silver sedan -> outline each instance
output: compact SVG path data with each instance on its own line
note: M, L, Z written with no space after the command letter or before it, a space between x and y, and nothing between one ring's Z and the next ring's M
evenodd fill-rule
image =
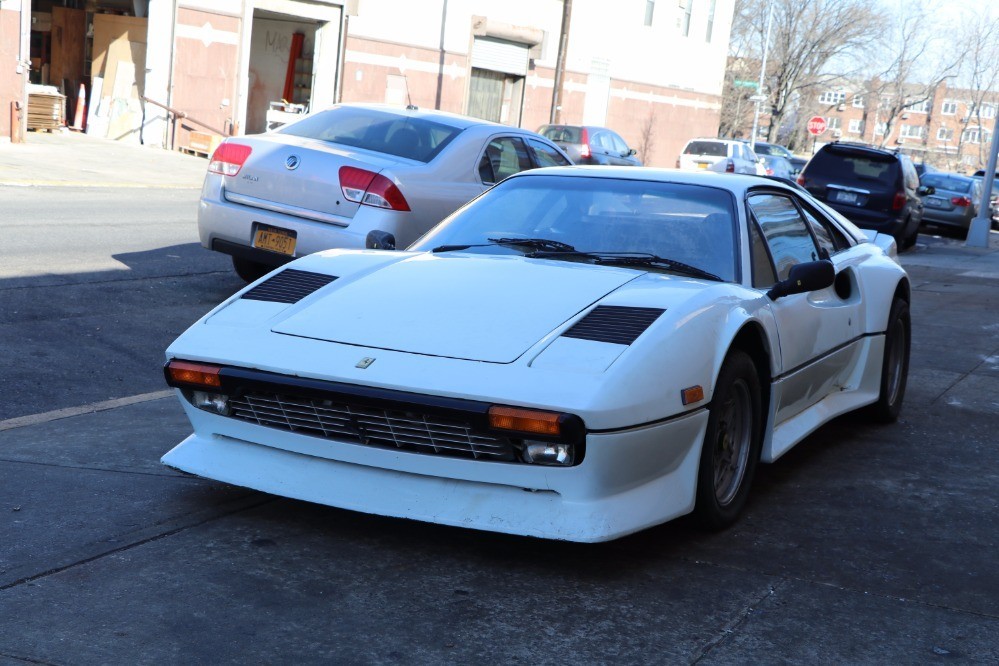
M248 282L297 257L332 248L364 248L368 233L377 230L393 234L396 245L404 248L453 211L494 184L515 173L537 167L567 165L572 163L562 150L546 139L530 131L444 112L377 105L343 104L318 112L266 134L226 139L212 155L201 196L198 219L201 243L206 248L231 255L236 272Z

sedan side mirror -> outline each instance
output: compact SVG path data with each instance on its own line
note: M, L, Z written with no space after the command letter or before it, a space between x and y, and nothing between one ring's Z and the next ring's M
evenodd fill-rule
M367 233L365 246L367 249L396 250L395 237L391 233L379 230L373 230Z
M630 148L628 151L626 156L632 156L636 154L637 154L637 150L633 148Z
M808 262L797 264L790 269L788 278L777 283L767 292L767 296L772 300L795 294L816 291L831 286L835 280L835 269L831 261L827 260Z
M917 194L920 196L926 196L935 194L935 187L931 186L920 186L917 190Z

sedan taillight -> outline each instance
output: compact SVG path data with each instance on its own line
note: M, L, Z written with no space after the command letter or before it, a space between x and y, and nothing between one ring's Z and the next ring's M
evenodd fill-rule
M735 167L734 163L731 159L727 161L727 162L725 170L726 173L735 173Z
M208 166L208 172L229 176L236 176L253 150L248 145L224 141L215 149Z
M339 178L343 195L346 199L355 203L399 211L411 211L408 203L399 189L391 180L377 173L354 167L344 166L339 169Z
M954 197L951 199L951 203L957 206L962 207L967 207L971 205L971 200L967 197L962 196L958 197Z

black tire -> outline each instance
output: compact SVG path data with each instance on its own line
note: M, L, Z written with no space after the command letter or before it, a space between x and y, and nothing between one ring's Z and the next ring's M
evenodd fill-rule
M885 344L878 402L868 407L868 415L877 422L888 423L896 421L901 410L906 387L911 343L911 323L908 303L900 298L895 298L890 309L885 338Z
M745 505L760 455L763 423L760 382L754 363L744 351L732 350L723 362L709 408L709 418L699 463L694 516L699 525L707 529L717 530L728 526L735 522Z
M233 256L232 261L233 267L238 276L245 281L249 283L255 281L272 270L274 267Z
M913 247L916 243L919 231L919 225L917 224L910 233L897 240L899 250L907 250ZM911 222L911 220L907 219L902 228L902 234L906 233L906 229Z

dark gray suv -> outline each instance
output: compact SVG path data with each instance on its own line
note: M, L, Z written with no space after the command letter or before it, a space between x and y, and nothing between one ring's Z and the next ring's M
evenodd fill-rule
M809 161L797 179L812 195L826 203L859 226L893 235L900 249L906 249L915 244L923 214L923 203L920 197L932 193L932 188L920 186L918 175L910 158L898 152L861 144L845 142L833 142L822 147Z
M566 152L574 164L591 164L637 166L642 166L642 162L636 157L636 150L628 147L624 140L615 132L607 128L594 126L554 125L542 125L537 132L556 144Z

